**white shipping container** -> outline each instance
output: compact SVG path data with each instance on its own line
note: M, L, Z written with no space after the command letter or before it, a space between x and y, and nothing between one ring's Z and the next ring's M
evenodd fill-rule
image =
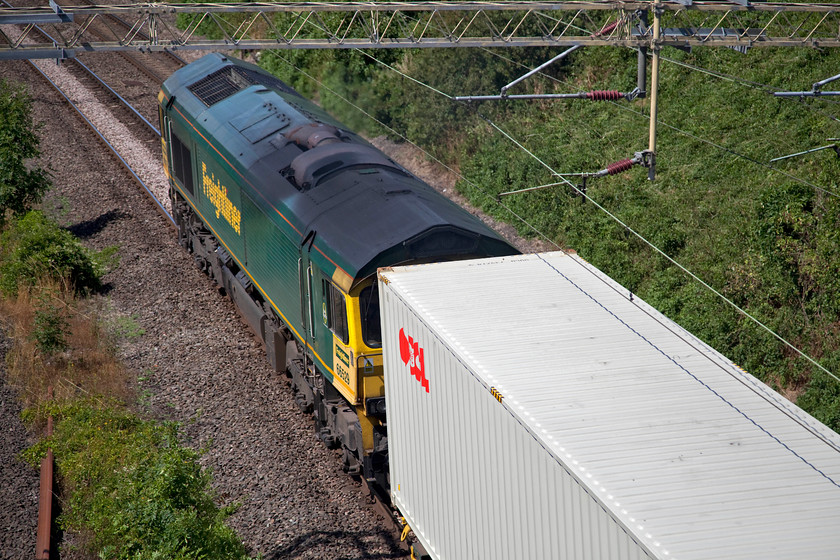
M379 273L392 498L427 551L438 560L495 559L833 559L840 558L840 437L579 258L561 252L384 269Z

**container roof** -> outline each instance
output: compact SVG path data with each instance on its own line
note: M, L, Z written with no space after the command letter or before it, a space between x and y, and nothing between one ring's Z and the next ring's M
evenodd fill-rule
M836 559L840 547L840 437L581 259L563 252L387 269L380 272L393 291L421 313L420 318L486 384L500 390L506 406L557 461L562 463L653 557L665 559Z

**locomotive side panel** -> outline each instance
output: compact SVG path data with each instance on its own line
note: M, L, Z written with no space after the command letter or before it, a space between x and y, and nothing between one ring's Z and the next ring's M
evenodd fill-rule
M222 240L229 251L242 265L247 265L246 233L243 229L241 193L239 184L228 171L225 164L219 161L218 155L204 146L199 146L196 163L196 187L193 199L196 210L200 213L204 222L214 231L218 239Z
M280 319L298 338L302 339L302 319L300 309L300 299L298 273L299 252L296 243L283 234L276 226L250 199L247 195L242 195L243 220L246 225L248 252L248 269L270 305L275 309Z
M315 416L317 435L328 445L344 448L345 470L373 482L372 489L387 498L387 439L379 309L375 277L376 267L406 262L514 253L514 249L474 217L447 200L310 103L290 93L289 88L258 67L216 53L208 55L173 74L164 84L159 97L163 127L164 160L172 188L173 216L179 226L179 243L192 252L197 264L225 288L255 332L263 339L271 366L289 376L298 406Z

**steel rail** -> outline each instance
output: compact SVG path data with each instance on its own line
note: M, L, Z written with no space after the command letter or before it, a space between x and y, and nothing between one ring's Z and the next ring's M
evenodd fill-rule
M55 82L54 82L36 65L30 61L30 64L40 73L42 77L54 87L62 96L65 100L78 114L89 128L96 133L99 138L105 145L119 160L123 166L134 178L138 185L142 187L155 203L159 211L171 222L172 226L178 227L173 218L141 178L137 174L131 166L96 126Z
M39 494L39 506L36 536L36 560L50 560L52 547L51 538L53 519L53 513L54 459L53 452L50 446L41 462L40 469ZM45 437L50 438L53 433L53 415L48 415ZM48 401L53 400L53 387L48 386Z
M155 203L159 211L170 221L173 226L178 227L173 218L154 194L112 144L108 141L106 137L58 85L54 82L33 62L29 60L32 67L54 88L77 113L92 131L94 131L107 148L117 157L123 166L134 178L137 184L142 187ZM76 61L79 67L83 70L111 94L118 98L120 102L144 123L156 136L160 137L160 131L142 115L126 100L83 63ZM52 37L37 26L33 26L35 30L52 41ZM0 0L1 4L10 5L4 0Z
M115 97L150 129L156 136L160 137L160 132L156 127L156 126L146 119L139 111L102 79L92 70L78 60L73 60L81 68L102 87Z
M137 22L132 23L127 21L119 15L115 14L107 14L106 18L127 30L127 34L132 33L141 40L146 41L151 41L151 36L143 31ZM118 53L125 58L128 62L137 68L146 75L162 84L167 76L161 76L149 67L127 52ZM172 51L164 51L165 55L175 63L181 67L185 66L187 62ZM93 0L82 0L88 5L96 5ZM114 36L118 36L116 32L108 26Z

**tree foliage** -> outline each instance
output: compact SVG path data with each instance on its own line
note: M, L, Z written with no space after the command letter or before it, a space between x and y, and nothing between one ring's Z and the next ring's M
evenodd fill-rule
M0 224L4 223L7 213L18 216L23 214L41 201L45 193L51 186L48 172L37 166L28 165L27 161L40 155L37 129L32 118L31 101L24 87L10 83L4 79L0 79Z
M100 287L100 278L104 271L99 256L85 248L74 236L47 218L39 211L31 211L10 224L6 231L0 234L0 292L6 295L14 295L20 287L35 284L39 279L50 278L57 281L69 281L78 292L89 292Z

